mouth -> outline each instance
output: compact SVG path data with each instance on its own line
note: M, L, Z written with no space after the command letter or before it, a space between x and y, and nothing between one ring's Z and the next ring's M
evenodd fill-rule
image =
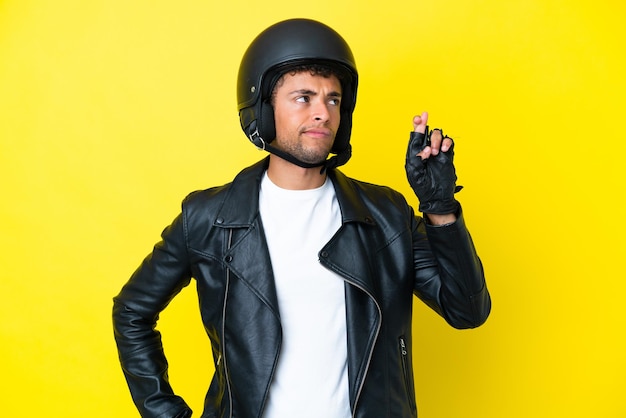
M312 129L307 129L303 131L303 134L313 138L323 139L332 137L332 132L330 129L322 128L310 128Z

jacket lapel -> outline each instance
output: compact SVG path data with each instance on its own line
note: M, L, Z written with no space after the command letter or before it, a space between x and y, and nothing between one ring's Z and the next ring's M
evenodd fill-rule
M342 227L320 253L320 261L328 268L344 277L346 281L346 301L349 381L351 407L354 409L367 373L377 338L381 330L382 317L374 270L370 261L375 259L375 251L382 246L374 218L360 197L355 184L338 171L334 170L329 173L334 184L342 215Z
M258 213L260 183L264 172L267 167L268 159L264 159L241 172L234 180L215 221L215 227L224 228L232 231L232 236L227 239L227 247L225 251L225 259L233 273L241 280L266 304L278 315L278 305L269 252Z
M339 171L333 170L329 174L334 185L342 216L342 227L325 248L327 254L332 254L334 270L354 284L375 298L377 293L371 263L374 254L377 248L381 248L382 244L377 242L378 228L373 216L363 201L355 187L354 183Z

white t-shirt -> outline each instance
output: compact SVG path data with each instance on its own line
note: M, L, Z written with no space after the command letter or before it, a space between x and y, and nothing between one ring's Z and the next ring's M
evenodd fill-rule
M263 418L349 418L351 414L349 403L345 299L344 282L341 277L321 266L318 260L318 253L341 226L341 214L332 183L328 178L322 187L310 190L289 190L278 188L265 173L262 181L259 201L261 217L269 249L276 286L283 336L280 355Z

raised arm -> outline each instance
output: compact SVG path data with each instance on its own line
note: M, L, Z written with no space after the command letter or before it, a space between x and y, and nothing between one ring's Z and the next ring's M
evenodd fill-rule
M420 202L419 209L427 222L416 221L413 233L415 269L416 273L415 291L418 296L441 315L455 328L472 328L481 325L488 317L491 307L491 299L485 283L483 268L470 235L465 225L460 205L453 195L462 188L456 185L457 178L453 162L454 154L454 142L439 129L428 131L428 114L425 112L413 119L414 130L411 134L407 153L405 166L408 180ZM431 263L423 261L431 259Z

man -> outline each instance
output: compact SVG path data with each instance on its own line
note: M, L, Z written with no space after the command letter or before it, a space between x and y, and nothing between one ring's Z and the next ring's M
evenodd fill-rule
M269 27L254 40L243 57L237 82L241 127L254 144L271 152L268 158L242 171L230 184L190 194L183 203L182 212L164 232L161 240L114 300L113 319L121 363L136 406L144 417L189 417L192 413L182 398L175 395L167 380L167 364L158 332L154 328L159 314L192 277L196 279L202 319L211 342L216 371L207 394L203 417L364 417L416 417L411 352L412 294L416 295L457 329L481 326L490 312L490 301L481 266L457 203L452 141L439 130L428 133L426 113L415 117L406 163L407 175L426 218L417 217L399 192L347 178L336 167L347 162L351 155L350 134L357 89L357 70L349 47L334 30L318 22L296 18Z

